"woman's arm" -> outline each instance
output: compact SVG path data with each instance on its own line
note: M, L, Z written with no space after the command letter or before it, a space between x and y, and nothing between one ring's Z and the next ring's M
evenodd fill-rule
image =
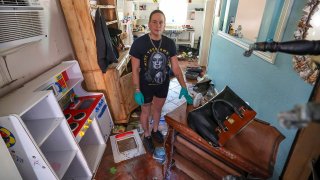
M179 83L182 87L186 88L186 86L183 76L182 72L178 63L178 59L177 56L173 56L172 58L171 56L171 67L173 72Z
M131 56L132 72L132 74L133 84L136 91L139 90L140 92L140 83L139 85L140 81L139 77L140 65L140 60L132 56Z

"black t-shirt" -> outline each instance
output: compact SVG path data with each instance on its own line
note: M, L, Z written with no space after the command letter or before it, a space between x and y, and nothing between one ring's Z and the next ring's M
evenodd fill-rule
M168 72L169 68L169 62L170 58L176 55L176 48L175 44L173 40L167 37L162 35L162 40L156 41L152 40L153 44L152 44L150 39L149 34L145 34L134 41L131 47L129 54L134 57L140 60L140 83L145 83L149 85L159 85L169 81L169 76ZM161 41L161 48L159 46Z

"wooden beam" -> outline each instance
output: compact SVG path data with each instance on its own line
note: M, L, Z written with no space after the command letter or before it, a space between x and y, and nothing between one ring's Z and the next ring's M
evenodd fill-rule
M96 39L94 29L93 29L89 6L89 2L86 0L60 0L61 4L65 17L74 48L75 48L77 59L79 62L82 71L94 70L98 70L99 68L97 61L96 43Z

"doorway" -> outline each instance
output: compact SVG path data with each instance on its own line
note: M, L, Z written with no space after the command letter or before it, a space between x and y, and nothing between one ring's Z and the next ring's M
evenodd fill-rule
M200 66L207 67L212 32L213 20L214 16L213 13L215 0L189 0L187 4L186 19L183 25L188 28L191 27L191 32L185 33L180 33L175 29L183 26L180 23L179 27L176 25L167 23L166 30L169 31L177 41L178 46L180 45L190 47L194 49L198 49L198 63ZM129 18L132 23L132 33L133 39L142 35L147 32L147 26L149 14L156 9L161 9L160 4L163 0L157 0L159 1L151 0L138 0L134 1L125 1L123 8L123 20L127 23ZM171 19L172 22L176 21L171 17L166 18ZM170 1L164 5L167 5L172 1ZM174 36L178 36L177 38Z

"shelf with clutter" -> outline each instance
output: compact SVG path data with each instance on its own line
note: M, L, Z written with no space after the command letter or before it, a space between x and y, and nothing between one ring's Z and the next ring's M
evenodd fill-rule
M83 78L79 65L76 60L64 62L46 72L17 90L0 99L0 118L1 134L7 134L8 139L3 136L10 152L21 175L25 179L72 179L76 178L87 179L92 179L97 169L106 146L106 142L110 134L113 124L107 103L103 94L99 93L88 92L83 89L81 85Z
M126 46L124 47L130 47L133 42L133 25L132 20L130 16L126 16L122 19L124 20L121 20L120 25L120 29L122 32L122 34L120 35L124 45Z
M185 25L181 26L167 26L164 32L165 35L171 38L175 41L176 45L180 45L185 44L183 45L188 45L192 48L194 47L195 35L195 31L192 26L188 25Z
M133 1L134 7L133 16L135 16L137 20L138 19L148 19L150 14L153 10L159 9L159 4L158 2L150 1L143 1L139 0L141 1Z

